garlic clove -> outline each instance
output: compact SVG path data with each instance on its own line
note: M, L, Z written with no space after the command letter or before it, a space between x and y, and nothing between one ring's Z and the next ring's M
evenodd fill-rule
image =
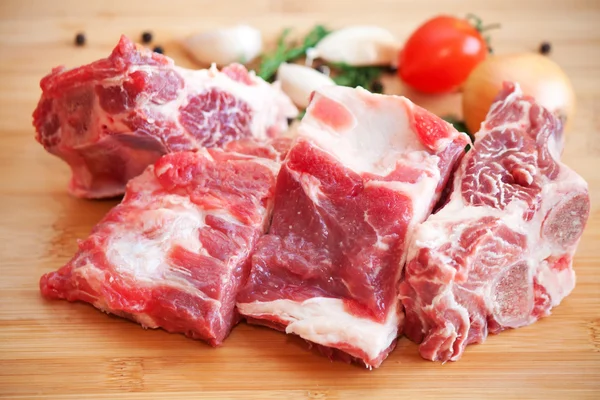
M244 64L249 62L256 58L262 51L262 37L260 31L248 25L238 25L232 27L217 29L196 34L191 36L184 40L183 44L186 49L195 60L202 64L207 64L215 63L220 66L228 65L235 62Z
M307 53L308 59L320 58L328 62L335 63L344 63L353 66L359 66L392 65L396 63L400 46L392 33L383 28L375 26L355 26L338 30L331 33L325 37L316 45L314 49L310 49Z
M282 63L279 67L277 73L277 79L281 84L282 89L292 100L299 108L305 108L308 106L311 93L315 90L328 85L335 85L335 82L327 76L312 68L297 64Z

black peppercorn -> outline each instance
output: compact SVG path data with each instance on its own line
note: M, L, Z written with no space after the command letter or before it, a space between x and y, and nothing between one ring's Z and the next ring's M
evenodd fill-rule
M151 32L147 31L146 31L144 32L143 32L141 37L142 41L142 43L147 44L151 42L152 42L153 36Z
M381 82L377 81L376 81L371 84L371 92L376 93L382 93L383 91L383 86Z
M153 51L160 54L164 54L164 50L163 47L159 46L155 46L153 49Z
M547 42L543 42L540 46L539 51L541 54L546 55L550 53L551 51L551 44Z
M75 45L79 46L83 46L85 44L86 40L85 34L83 33L78 33L75 37Z

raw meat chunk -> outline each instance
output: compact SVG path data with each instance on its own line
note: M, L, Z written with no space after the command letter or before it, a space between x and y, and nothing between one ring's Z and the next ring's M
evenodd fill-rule
M394 346L403 318L397 296L400 276L405 257L406 242L415 227L429 215L455 163L464 153L468 138L445 122L401 97L376 95L361 89L327 87L315 92L306 114L298 128L299 137L288 154L277 180L273 220L269 234L261 238L252 259L250 279L238 297L238 310L251 322L263 324L295 334L319 346L325 354L355 360L369 367L378 367Z
M218 345L223 341L239 318L235 308L235 297L249 270L248 257L257 240L267 227L272 207L275 182L281 153L276 148L285 149L285 141L275 140L275 146L233 142L225 145L239 152L227 152L217 149L202 149L197 152L182 152L165 155L141 175L129 182L124 199L93 230L89 238L80 243L78 252L70 262L57 271L44 275L39 283L44 297L89 302L101 310L134 320L148 328L162 328L170 332L177 332Z
M562 126L559 120L528 97L523 96L518 86L507 84L492 107L476 138L474 147L463 159L453 181L453 190L447 204L416 229L409 248L404 280L401 286L401 299L406 311L405 334L420 345L420 353L426 359L444 361L459 360L467 344L483 342L488 334L528 325L549 314L574 287L575 277L572 267L572 259L589 214L590 203L586 182L576 173L560 162Z
M189 70L176 67L171 59L134 44L124 36L109 57L75 69L56 68L41 81L42 95L33 116L38 141L50 152L68 163L72 171L69 191L76 196L90 198L112 197L122 194L128 180L140 174L163 154L207 147L218 147L234 139L274 137L287 128L287 118L296 116L297 111L289 99L280 89L278 84L270 85L238 64L227 66L220 72L214 67L207 70Z

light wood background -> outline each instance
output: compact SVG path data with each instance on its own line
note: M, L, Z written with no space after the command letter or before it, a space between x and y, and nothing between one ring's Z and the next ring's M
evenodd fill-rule
M370 0L276 0L62 1L0 0L0 397L20 399L188 399L211 398L295 399L396 398L419 399L459 398L486 399L600 399L600 215L597 201L600 196L600 0L472 0L450 1ZM444 365L420 360L416 346L404 339L380 369L370 372L354 366L331 362L307 351L294 339L273 331L241 324L219 350L163 331L145 331L133 323L102 314L88 305L44 301L38 293L39 275L61 266L74 252L77 243L115 202L77 200L64 191L69 174L65 164L49 155L35 141L30 117L40 94L38 82L55 65L76 66L107 55L122 32L137 40L142 30L151 29L157 40L181 66L194 66L180 50L176 40L198 30L246 21L262 29L266 38L273 38L283 27L292 26L302 33L320 21L334 28L354 24L381 24L403 39L425 19L440 13L463 14L475 12L489 22L502 22L502 29L493 33L495 53L534 50L543 39L553 43L553 58L567 70L578 96L578 111L569 133L564 160L588 180L594 208L574 263L579 280L575 291L547 318L532 326L490 337L484 345L469 347L461 361ZM441 99L413 98L441 113L455 108L457 96ZM82 49L71 45L76 31L85 31L89 43Z

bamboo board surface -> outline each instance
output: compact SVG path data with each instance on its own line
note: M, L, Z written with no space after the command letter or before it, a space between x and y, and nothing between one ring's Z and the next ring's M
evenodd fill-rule
M456 398L465 399L600 399L600 213L596 202L600 197L600 7L598 0L546 1L489 0L483 1L336 0L142 1L64 1L2 0L0 8L0 398L29 399L201 399L205 398L300 399ZM504 28L493 33L495 53L533 50L545 39L554 45L553 59L563 66L574 83L579 108L570 130L563 159L589 182L592 201L592 213L574 262L579 282L573 293L548 317L531 326L489 337L484 345L470 346L461 361L442 365L421 360L416 346L404 338L378 371L369 371L341 363L333 363L304 349L298 340L264 328L239 325L222 348L213 349L201 343L161 331L145 331L133 323L100 313L88 305L43 301L38 290L39 276L64 264L76 249L76 238L83 238L116 201L85 201L70 197L65 189L70 172L61 161L49 155L34 141L31 114L40 95L39 81L54 65L76 66L107 55L122 32L137 40L142 30L152 29L158 42L182 67L195 65L180 51L176 40L198 30L244 22L260 27L266 38L274 38L283 27L292 26L302 33L320 21L333 28L361 23L382 25L403 39L425 19L440 13L462 15L472 11L489 22L501 22ZM420 96L413 99L441 114L456 107L456 95L434 100ZM71 45L76 32L85 30L89 43L82 49Z

